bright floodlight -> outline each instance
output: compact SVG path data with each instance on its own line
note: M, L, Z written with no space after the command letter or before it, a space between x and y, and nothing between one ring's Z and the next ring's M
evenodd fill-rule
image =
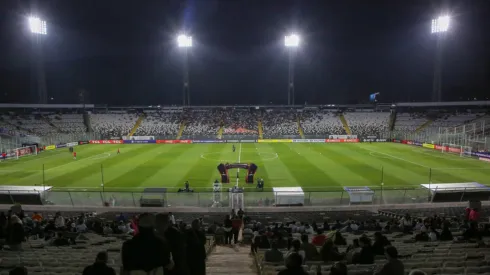
M436 19L433 19L432 21L431 28L431 32L433 33L437 33L449 31L448 30L450 18L450 17L446 15L447 16L441 16Z
M290 34L292 35L285 36L285 46L288 47L297 47L299 46L299 42L300 40L299 36L295 34Z
M45 35L47 34L47 30L46 21L44 21L40 19L37 17L29 17L29 26L32 33Z
M184 35L182 34L177 37L177 41L178 47L192 47L192 37L190 36Z

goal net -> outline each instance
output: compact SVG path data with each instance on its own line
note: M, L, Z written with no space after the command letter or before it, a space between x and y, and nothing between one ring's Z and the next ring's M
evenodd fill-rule
M462 157L471 157L472 155L472 147L470 146L464 146L448 143L443 143L441 147L443 147L441 149L442 153L451 153L458 154Z
M16 148L7 150L5 153L6 153L6 159L18 159L22 157L34 155L37 155L37 146L35 145L31 145L31 146Z

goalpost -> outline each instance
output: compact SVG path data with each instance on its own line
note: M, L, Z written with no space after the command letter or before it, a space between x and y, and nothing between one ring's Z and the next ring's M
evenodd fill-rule
M30 146L22 147L18 148L10 149L5 152L6 154L6 159L18 159L22 157L33 155L37 155L38 154L36 145L32 145Z
M441 150L442 153L452 153L459 154L461 158L462 157L471 157L472 155L472 147L470 146L464 146L448 143L443 143L441 147L442 147Z

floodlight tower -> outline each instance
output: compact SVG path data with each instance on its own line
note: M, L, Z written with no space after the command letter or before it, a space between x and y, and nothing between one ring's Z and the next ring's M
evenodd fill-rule
M441 101L441 86L442 64L442 56L445 37L449 27L450 17L446 15L438 17L432 20L431 25L431 33L435 35L437 40L436 47L434 69L433 90L432 99L435 103Z
M192 45L192 37L184 34L180 34L177 38L177 44L180 49L181 47L184 52L183 53L183 106L190 106L189 80L188 56L188 52Z
M45 76L43 58L43 43L44 39L47 34L47 26L46 21L34 16L28 18L29 29L32 35L32 43L33 61L35 70L37 86L36 88L38 97L38 103L43 104L47 104L47 92Z
M299 45L299 43L300 39L298 35L294 34L290 34L290 35L285 36L285 46L288 50L289 59L288 88L288 105L294 105L295 103L294 86L294 58L296 50Z

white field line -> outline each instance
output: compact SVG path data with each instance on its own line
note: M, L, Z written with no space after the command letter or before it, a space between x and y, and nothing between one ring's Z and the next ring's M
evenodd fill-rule
M238 162L239 164L241 160L242 147L242 144L240 143L239 147ZM236 187L238 187L239 183L239 178L237 177L236 182ZM239 175L239 173L240 169L238 167L237 172L237 176Z
M380 152L365 148L361 147L358 147L371 152L373 152L372 153L384 155L391 158L407 162L408 163L421 167L425 168L430 169L431 167L407 160L400 157L394 156L386 153Z

